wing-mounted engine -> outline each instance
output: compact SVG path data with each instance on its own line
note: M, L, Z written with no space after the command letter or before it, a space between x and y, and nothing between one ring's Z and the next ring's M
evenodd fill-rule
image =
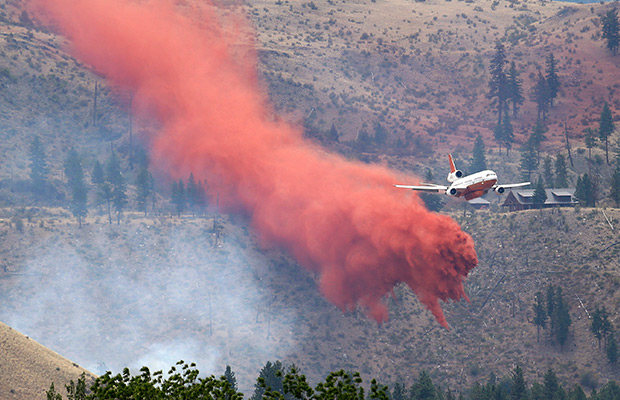
M456 170L454 171L449 173L447 177L447 181L451 183L462 177L463 177L463 172L460 170Z
M505 192L505 188L501 186L497 186L493 189L496 194L499 195L503 194Z
M458 194L458 192L456 188L452 187L448 187L446 190L445 194L448 195L453 196L457 196Z

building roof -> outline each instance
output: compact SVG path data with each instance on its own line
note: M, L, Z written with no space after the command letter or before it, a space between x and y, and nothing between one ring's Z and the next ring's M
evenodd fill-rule
M481 197L477 197L479 198L475 198L468 201L470 205L490 205L490 201L487 200Z
M575 188L561 188L559 189L545 189L547 197L544 204L545 206L562 205L573 205L579 203L574 197ZM502 206L508 206L513 205L516 203L529 206L533 205L533 198L535 189L510 189Z

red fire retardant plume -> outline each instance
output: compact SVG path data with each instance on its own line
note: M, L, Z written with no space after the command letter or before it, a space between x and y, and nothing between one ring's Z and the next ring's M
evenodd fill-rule
M416 178L400 176L383 167L351 162L330 154L304 140L299 129L277 119L256 79L257 63L249 27L228 8L218 12L211 4L190 5L161 0L30 0L28 8L32 16L68 37L72 53L108 79L110 83L135 93L134 105L143 118L156 118L159 128L147 138L152 147L152 162L176 177L186 177L191 172L209 182L209 195L219 194L220 205L231 211L243 211L251 217L253 227L265 245L277 245L288 249L303 266L320 274L320 288L328 300L346 311L361 306L378 322L386 321L388 312L383 300L400 281L406 283L432 312L441 325L448 326L438 302L466 298L463 287L464 278L477 263L473 241L451 218L426 211L414 194L393 187L393 183L412 181Z

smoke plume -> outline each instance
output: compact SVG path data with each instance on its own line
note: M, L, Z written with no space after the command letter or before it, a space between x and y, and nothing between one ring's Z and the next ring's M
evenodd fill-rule
M29 10L35 18L53 27L69 39L72 53L107 78L110 83L134 92L134 107L143 118L156 118L160 127L145 139L151 144L153 163L177 178L191 173L209 182L209 195L219 194L220 205L229 211L241 211L248 215L263 245L285 247L305 267L320 274L320 290L331 302L346 311L361 306L378 322L387 320L387 308L382 300L400 282L406 282L442 325L448 326L438 301L464 298L463 280L477 262L472 239L449 217L428 212L415 197L393 188L393 183L415 179L397 175L384 167L361 165L327 153L303 139L301 130L276 118L258 82L253 37L249 25L232 9L221 10L206 1L199 4L176 3L171 0L30 0Z

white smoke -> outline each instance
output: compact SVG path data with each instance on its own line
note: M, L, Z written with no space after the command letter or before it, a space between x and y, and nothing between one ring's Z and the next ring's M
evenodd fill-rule
M138 223L119 225L90 224L81 229L74 226L55 228L27 228L23 245L18 252L20 261L9 268L16 273L9 286L0 296L3 305L0 311L1 320L96 374L101 374L108 370L118 374L126 366L136 372L146 364L152 371L161 370L165 372L178 361L195 362L202 375L221 375L226 365L231 365L239 380L240 388L248 394L261 367L269 360L283 359L295 345L291 330L297 319L294 311L277 302L269 286L270 276L268 259L246 244L250 242L243 229L232 226L222 247L213 247L211 234L208 230L213 221L198 219L180 226L166 222ZM40 240L27 243L28 229Z

